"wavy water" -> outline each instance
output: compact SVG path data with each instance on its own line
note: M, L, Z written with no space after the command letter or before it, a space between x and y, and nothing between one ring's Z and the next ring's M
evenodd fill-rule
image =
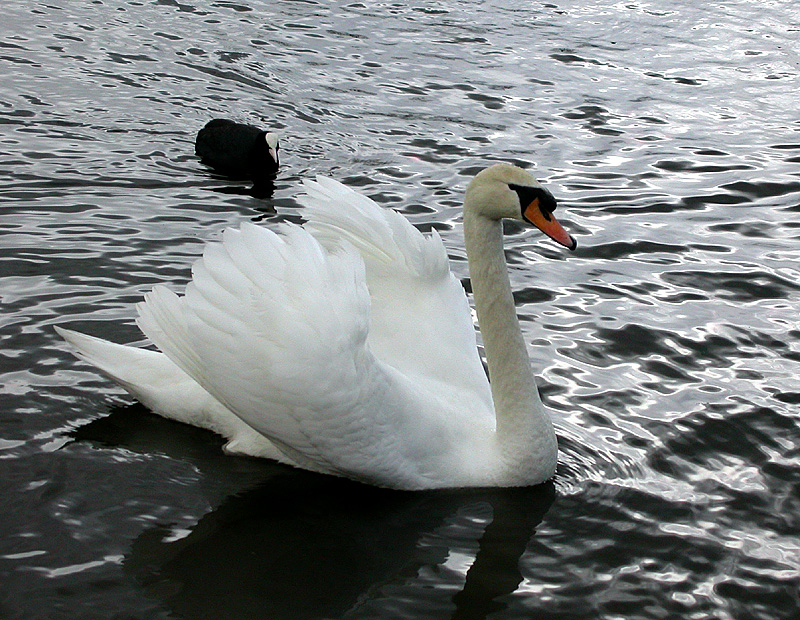
M6 2L0 46L0 295L2 301L0 461L5 506L0 517L0 616L7 618L626 618L776 619L800 616L800 125L798 112L800 11L790 0L655 5L636 1L395 3L187 0L64 2ZM496 160L529 166L560 200L560 219L580 243L570 255L525 229L507 226L507 253L516 301L542 394L556 424L561 451L557 478L539 489L407 494L378 490L222 454L217 437L156 418L70 353L51 328L61 324L124 343L141 342L132 307L157 282L181 289L205 243L245 219L269 225L303 217L293 197L300 180L318 174L334 176L444 236L456 275L468 282L459 215L463 189L474 172ZM282 131L282 169L270 197L209 172L193 155L194 134L208 119L223 115Z

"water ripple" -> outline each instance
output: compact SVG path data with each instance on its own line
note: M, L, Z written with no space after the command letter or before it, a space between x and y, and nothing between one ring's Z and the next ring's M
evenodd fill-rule
M0 210L0 300L3 304L1 469L7 486L0 568L6 591L3 610L15 618L59 614L65 595L82 618L100 609L124 609L133 617L164 618L224 601L246 616L263 596L251 574L271 575L270 609L296 619L298 601L308 603L308 617L364 617L389 608L404 617L444 617L470 610L474 617L687 617L775 619L800 606L797 405L800 368L798 212L800 208L797 21L785 2L656 7L643 3L444 2L439 5L297 2L161 0L157 2L11 3L0 40ZM423 230L440 230L457 276L469 287L460 222L460 199L470 176L495 160L529 167L560 199L559 218L580 242L570 256L517 224L505 227L512 287L541 392L558 431L561 454L554 490L403 496L314 480L272 465L223 456L217 438L128 409L122 392L69 354L51 328L62 323L121 342L138 342L133 305L156 283L182 287L205 243L246 218L268 225L303 219L293 195L301 178L332 175L403 213ZM192 154L195 132L216 115L283 130L284 160L272 196L254 197L246 187L210 173ZM276 531L304 548L316 563L275 560ZM313 603L324 584L341 586L331 597L337 610ZM197 583L236 587L184 597ZM243 544L239 525L248 523L264 538ZM358 571L325 571L324 560L339 568L345 552ZM230 558L255 558L246 577Z

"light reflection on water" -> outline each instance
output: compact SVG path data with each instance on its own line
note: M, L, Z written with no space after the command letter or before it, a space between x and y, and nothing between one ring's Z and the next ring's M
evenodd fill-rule
M663 7L638 2L394 4L283 2L187 2L15 3L6 8L0 86L0 298L3 304L0 468L7 485L0 570L6 593L0 608L7 617L88 618L110 608L127 617L375 617L479 617L775 618L799 608L800 487L798 274L800 126L795 103L800 61L795 47L800 17L790 1ZM270 224L303 216L292 197L299 180L319 173L337 177L408 215L420 228L441 230L459 277L467 278L459 219L460 196L470 176L493 160L529 165L560 200L560 219L581 241L571 257L524 231L509 226L507 242L512 283L544 399L554 416L562 448L558 477L544 489L409 495L390 493L288 471L270 464L222 456L214 437L150 417L91 369L75 361L51 329L61 323L121 342L138 342L133 306L156 282L182 286L205 242L245 218ZM202 167L191 152L196 129L219 115L282 129L283 166L272 197L261 200Z

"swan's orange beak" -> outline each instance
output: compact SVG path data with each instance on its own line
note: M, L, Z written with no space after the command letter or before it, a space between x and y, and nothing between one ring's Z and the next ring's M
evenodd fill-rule
M562 226L555 218L552 213L545 213L540 207L538 198L532 201L523 211L523 218L527 221L535 226L546 235L555 241L571 250L575 250L577 246L577 242L574 237L568 234Z

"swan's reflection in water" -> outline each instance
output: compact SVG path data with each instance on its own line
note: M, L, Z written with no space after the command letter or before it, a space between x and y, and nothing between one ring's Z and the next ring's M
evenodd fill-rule
M252 489L225 498L180 538L167 526L147 530L135 540L124 563L125 570L168 609L181 618L269 619L344 618L436 618L479 619L507 608L503 598L517 590L522 578L518 563L555 496L552 485L523 489L448 491L413 493L384 490L326 476L319 476L281 467L270 467L265 479ZM132 448L120 428L133 422L137 452L143 449L142 438L151 435L142 425L142 411L132 406L132 411L119 411L96 424L114 424L115 444ZM190 450L185 443L181 449L171 444L209 477L216 473L206 469L233 459ZM82 431L83 440L109 433L98 429ZM146 416L147 424L162 426L165 421ZM173 442L177 425L169 423L169 436ZM153 437L166 436L153 427Z
M535 529L552 500L552 487L531 490L452 492L414 494L382 490L326 477L289 472L239 496L230 497L198 523L186 537L171 541L170 531L156 529L147 532L135 542L124 566L151 592L163 600L171 610L186 618L298 618L423 617L482 618L505 607L501 597L514 592L522 580L518 564ZM457 569L473 558L465 577Z

